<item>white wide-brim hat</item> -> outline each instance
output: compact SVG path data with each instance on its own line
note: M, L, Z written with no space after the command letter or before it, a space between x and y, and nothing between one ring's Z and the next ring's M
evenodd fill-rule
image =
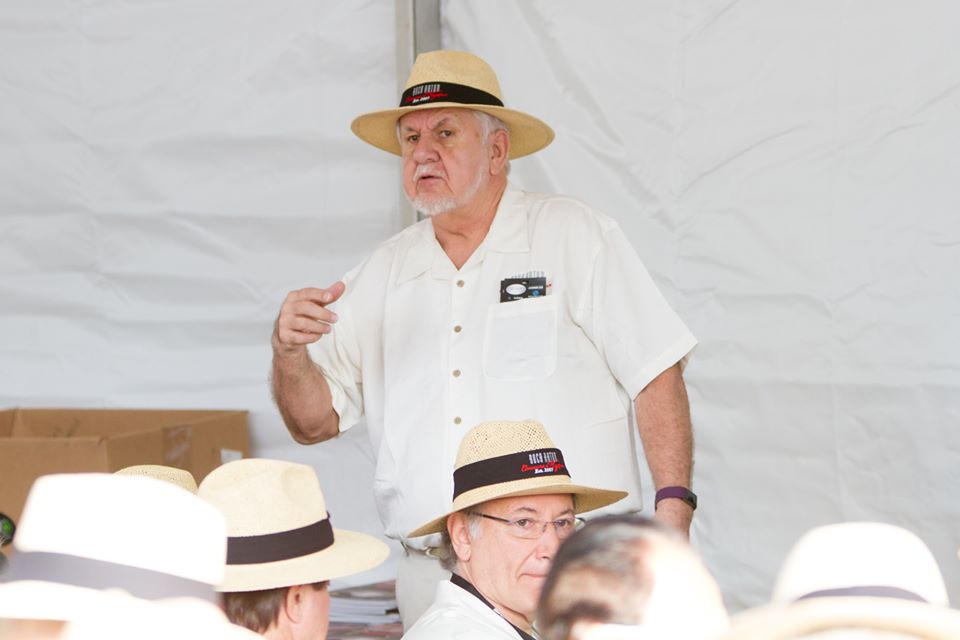
M233 461L215 469L200 484L198 495L220 510L228 523L227 563L224 579L217 589L223 592L246 592L321 582L365 571L382 563L390 553L387 545L370 535L332 527L324 498L314 469L306 465L277 460L251 458Z
M365 114L358 117L351 124L352 131L363 140L376 147L397 155L402 154L397 135L397 121L407 113L427 109L452 108L465 108L479 111L495 116L506 124L510 132L510 158L514 159L531 154L549 145L554 137L554 132L548 125L531 115L503 106L499 82L493 69L479 57L466 52L441 50L424 53L417 56L402 94L399 107Z
M145 464L125 467L114 472L115 474L126 475L144 476L153 478L164 481L187 490L191 493L196 494L198 489L196 481L192 474L186 470L170 466L151 464Z
M960 638L960 611L950 609L944 580L932 553L919 537L903 528L883 523L857 522L816 527L801 537L788 554L779 572L770 604L734 616L729 638L789 638L821 631L852 628L881 630L914 635L926 638Z
M172 598L192 598L213 603L217 598L214 587L222 579L226 552L226 528L220 512L193 495L170 483L146 477L96 473L42 475L31 487L16 534L7 570L0 577L0 618L72 621L96 612L111 613L120 594L120 602L157 601Z
M615 503L628 495L625 491L607 490L574 484L560 450L555 447L542 424L532 419L518 422L504 421L484 422L468 431L460 444L454 470L454 496L451 510L410 532L408 538L446 531L446 519L452 514L494 499L534 495L569 494L573 496L575 513L583 513Z
M231 623L217 605L192 599L175 599L148 603L144 602L130 603L117 594L110 594L116 596L107 615L88 615L70 622L61 634L61 640L166 640L176 638L215 640L262 640L262 636L245 628Z

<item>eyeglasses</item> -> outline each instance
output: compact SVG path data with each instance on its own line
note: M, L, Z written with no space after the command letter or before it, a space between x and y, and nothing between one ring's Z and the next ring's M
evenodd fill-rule
M529 518L506 519L474 511L467 513L503 523L509 526L508 532L515 537L526 539L538 539L545 533L548 525L552 525L558 538L563 541L584 525L584 520L578 517L569 517L546 521Z

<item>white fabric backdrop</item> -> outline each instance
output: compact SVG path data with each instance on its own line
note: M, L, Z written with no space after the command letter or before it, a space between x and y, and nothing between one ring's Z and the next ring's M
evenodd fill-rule
M454 0L444 3L444 48L473 50L498 69L508 103L544 117L558 131L555 145L514 167L513 179L529 188L573 193L619 219L667 295L701 341L686 370L697 439L695 484L702 501L693 535L734 610L767 599L782 555L803 531L818 524L855 519L881 520L909 527L932 547L948 579L953 601L960 601L960 501L952 493L960 484L960 342L955 335L960 306L956 278L960 268L960 172L954 156L960 143L960 6L956 2L659 0L608 2Z
M289 438L271 401L267 384L272 323L288 289L326 285L359 261L372 246L398 230L396 163L353 138L348 125L362 105L378 106L395 102L393 3L292 0L45 1L19 0L0 5L0 406L202 407L250 409L255 454L313 463L317 467L335 526L381 533L372 498L372 463L363 429L320 447L300 447ZM365 581L394 575L390 566L356 579Z
M696 488L702 499L693 535L734 610L765 599L783 553L802 531L818 523L867 518L900 523L918 532L935 550L956 601L960 600L960 504L950 491L960 485L960 346L952 334L960 308L954 277L960 266L960 200L951 153L960 141L960 6L949 0L919 2L806 0L654 0L614 2L456 0L444 4L444 46L475 51L496 66L508 103L541 116L557 129L557 142L539 155L514 163L513 180L522 187L575 194L619 219L667 295L701 340L687 371L697 435ZM370 492L371 461L362 430L321 446L301 447L287 437L267 391L270 325L287 289L332 282L398 227L396 161L354 139L347 128L353 115L396 102L392 2L230 1L7 0L0 13L0 406L224 407L250 409L256 454L311 462L318 468L336 526L379 532ZM390 565L359 580L390 576Z

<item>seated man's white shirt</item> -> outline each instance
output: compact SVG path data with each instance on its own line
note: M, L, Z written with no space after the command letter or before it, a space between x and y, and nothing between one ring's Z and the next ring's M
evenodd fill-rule
M520 636L510 623L479 599L462 588L448 581L438 583L434 603L403 636L403 640L437 640L451 638L469 639L498 638L517 640Z
M536 419L544 423L578 481L631 493L617 510L641 509L639 440L632 418L632 400L653 378L688 354L697 341L664 299L616 222L570 197L525 193L508 185L486 239L458 272L439 245L430 219L418 222L380 245L370 257L345 277L346 293L333 308L339 317L332 333L310 346L310 354L326 375L343 431L365 416L376 458L375 497L388 536L397 538L448 509L452 496L452 469L459 444L465 432L482 421ZM544 271L550 286L547 296L500 303L500 280L533 271ZM435 546L437 535L405 542L417 546Z

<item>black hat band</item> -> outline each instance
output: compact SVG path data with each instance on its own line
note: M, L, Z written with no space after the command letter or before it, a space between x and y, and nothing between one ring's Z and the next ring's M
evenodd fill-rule
M454 499L465 492L482 487L523 479L557 476L571 477L560 450L555 448L547 448L515 453L481 460L464 466L454 471Z
M477 88L459 84L443 82L430 82L412 86L403 92L400 102L399 107L408 107L435 102L450 102L463 104L492 106L503 107L503 102L495 96Z
M266 563L291 559L308 555L321 551L333 545L334 541L333 530L329 518L299 528L270 534L227 538L227 565L242 565Z

